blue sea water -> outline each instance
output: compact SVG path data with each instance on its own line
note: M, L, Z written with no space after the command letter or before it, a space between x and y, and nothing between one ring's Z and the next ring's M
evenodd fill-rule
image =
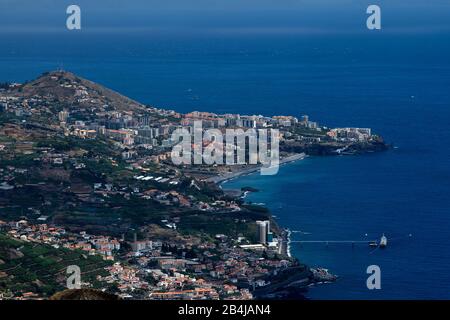
M365 245L307 244L292 244L292 253L310 266L322 266L341 276L336 283L312 288L307 295L313 299L450 299L450 199L450 149L447 144L450 139L450 52L449 33L404 34L374 33L351 34L235 35L220 34L191 36L157 35L137 32L133 34L79 34L69 37L65 34L0 34L0 81L22 81L34 78L43 72L61 67L103 84L147 104L181 111L204 110L221 113L310 115L311 119L330 126L351 126L370 127L398 148L384 152L359 156L313 157L282 167L277 176L253 175L241 178L224 185L233 188L248 185L261 190L248 196L249 201L266 203L282 226L309 234L293 233L293 240L343 240L376 239L384 232L390 240L386 250L373 250ZM372 264L380 265L382 274L382 290L366 289L366 267Z

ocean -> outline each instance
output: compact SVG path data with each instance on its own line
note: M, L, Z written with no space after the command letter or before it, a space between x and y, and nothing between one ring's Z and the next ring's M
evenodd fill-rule
M450 139L449 123L450 119L450 46L448 33L435 31L428 33L392 33L252 35L239 34L165 35L143 32L127 33L79 33L69 36L65 33L0 34L0 81L23 81L35 78L42 72L62 68L107 86L146 104L186 112L194 110L228 113L300 116L304 114L324 125L370 127L396 146L389 151L356 156L314 157L286 165L274 176L249 175L227 183L225 187L253 186L261 191L248 195L247 201L266 204L281 226L300 232L292 233L292 240L377 240L384 232L389 241L387 249L373 250L365 244L342 244L292 243L292 253L307 265L325 267L340 277L336 283L312 287L307 294L312 299L450 299L450 220L449 203L450 185L449 148L446 144ZM381 267L381 290L368 290L366 286L366 267L374 264Z

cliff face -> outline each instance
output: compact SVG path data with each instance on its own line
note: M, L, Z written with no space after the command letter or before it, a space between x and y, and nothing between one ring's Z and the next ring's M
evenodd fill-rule
M289 300L289 299L300 300L306 299L304 295L307 291L307 287L314 282L313 274L306 265L299 264L298 266L288 268L275 275L268 275L263 279L271 284L255 289L253 293L256 299L260 299Z

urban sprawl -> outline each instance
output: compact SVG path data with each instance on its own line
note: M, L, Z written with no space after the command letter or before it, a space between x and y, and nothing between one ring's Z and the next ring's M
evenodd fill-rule
M27 299L47 298L47 294L39 290L45 282L37 273L31 276L34 283L17 285L17 268L28 268L13 261L27 258L21 250L25 244L50 247L52 251L67 250L79 252L86 257L100 257L104 264L99 270L93 267L88 281L81 275L82 288L93 288L113 293L125 299L251 299L255 297L272 297L291 290L292 283L301 288L330 277L323 269L312 269L303 265L289 254L289 231L280 228L264 206L245 202L246 192L258 192L250 187L239 190L223 190L219 183L237 176L258 170L258 166L241 161L232 166L222 165L175 165L171 159L171 151L179 142L171 134L180 127L191 131L196 121L202 121L202 130L215 129L224 133L226 129L278 129L280 162L299 159L309 155L348 154L379 150L385 143L368 128L328 128L310 120L309 116L274 116L227 114L194 111L187 114L142 105L101 86L64 71L56 71L24 84L7 83L0 85L0 236L11 248L0 252L0 298ZM221 142L210 139L192 147L202 149ZM63 290L65 283L62 279L54 291Z

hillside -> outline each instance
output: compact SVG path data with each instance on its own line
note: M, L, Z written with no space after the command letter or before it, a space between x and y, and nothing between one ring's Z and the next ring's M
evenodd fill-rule
M104 105L108 105L118 111L137 112L141 112L146 110L145 106L108 88L65 71L54 71L45 73L36 79L23 85L13 90L12 93L27 98L38 96L52 98L61 103L67 107L95 107L100 103Z
M160 221L176 219L185 232L208 232L212 235L231 231L235 234L253 232L254 227L250 223L237 225L234 221L236 217L248 218L245 213L238 212L234 203L226 202L209 210L221 211L223 207L231 214L226 216L204 215L205 208L211 208L215 200L222 200L223 192L215 186L204 183L191 184L191 178L165 158L171 147L170 134L179 124L179 118L172 111L149 108L100 85L63 71L56 71L43 74L35 80L0 92L0 218L10 221L24 219L34 222L45 222L64 226L74 231L88 231L94 233L120 235L130 229L149 224L165 224ZM250 218L257 218L261 215L250 213ZM146 180L135 178L147 174Z
M78 251L63 249L57 249L51 246L47 245L16 240L0 232L0 293L7 294L7 292L23 293L32 292L44 297L48 297L59 291L63 290L66 282L66 272L67 266L75 264L79 266L82 271L82 281L94 283L97 275L105 275L106 271L102 268L110 264L98 256L90 256Z

